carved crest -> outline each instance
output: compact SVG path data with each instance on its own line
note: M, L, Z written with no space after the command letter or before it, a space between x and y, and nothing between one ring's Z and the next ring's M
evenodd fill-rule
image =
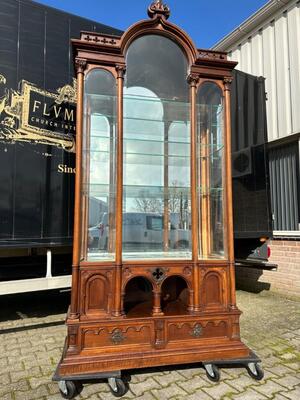
M163 4L161 0L157 0L157 1L152 2L148 8L148 14L150 18L161 18L168 19L170 15L170 9L167 4Z

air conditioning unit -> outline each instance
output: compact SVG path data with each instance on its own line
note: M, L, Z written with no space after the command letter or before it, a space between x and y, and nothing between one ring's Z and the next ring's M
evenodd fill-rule
M252 174L252 147L248 147L236 152L232 152L232 178L236 178Z

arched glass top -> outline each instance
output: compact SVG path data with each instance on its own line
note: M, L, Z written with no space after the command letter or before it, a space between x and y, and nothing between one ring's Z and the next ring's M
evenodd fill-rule
M188 86L186 80L188 69L188 65L187 60L182 50L175 42L164 36L156 35L152 34L139 37L131 43L127 51L126 58L127 67L125 81L125 87L144 87L156 94L156 96L162 100L188 102L189 97Z
M135 40L128 49L126 57L126 74L124 92L124 152L123 175L124 180L123 193L123 259L163 258L191 258L190 202L190 124L189 87L186 80L188 64L185 55L179 46L171 40L163 36L153 35L146 35Z

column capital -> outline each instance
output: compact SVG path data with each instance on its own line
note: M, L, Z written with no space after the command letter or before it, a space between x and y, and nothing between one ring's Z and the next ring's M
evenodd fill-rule
M75 60L75 67L77 74L81 73L83 74L85 70L87 65L87 61L85 59L77 58Z
M226 77L223 79L224 87L225 91L230 91L231 89L231 84L233 80L233 78L231 77Z
M199 75L195 73L190 73L187 77L187 81L190 86L193 87L197 87L197 85L199 81Z
M126 71L126 66L122 64L117 64L115 67L117 74L117 78L123 79Z

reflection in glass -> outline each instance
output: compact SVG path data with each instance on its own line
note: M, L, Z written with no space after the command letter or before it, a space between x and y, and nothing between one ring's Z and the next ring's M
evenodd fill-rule
M189 89L186 80L187 62L180 48L169 39L156 35L149 35L138 38L130 46L127 53L127 68L124 92L124 117L123 210L123 259L144 258L191 258L190 177L190 160Z
M97 69L90 72L87 76L85 82L84 105L85 113L84 118L83 141L83 217L85 224L82 248L84 257L91 261L106 259L114 259L115 243L115 186L116 128L116 106L115 79L108 71Z
M199 232L200 254L201 258L216 257L224 257L224 220L223 210L224 206L223 201L223 176L222 172L224 152L223 143L223 108L222 93L219 87L214 83L210 82L206 82L199 88L197 98L197 122L198 132L197 136L198 172L199 223Z

